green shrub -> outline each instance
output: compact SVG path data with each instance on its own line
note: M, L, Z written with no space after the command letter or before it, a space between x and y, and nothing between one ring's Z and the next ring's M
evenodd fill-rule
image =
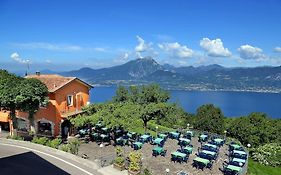
M79 140L75 138L76 139L71 139L68 144L70 154L71 153L77 155L78 153L79 146L80 144Z
M276 143L270 143L251 150L251 156L253 160L257 161L261 164L265 165L274 166L274 167L279 166L280 168L281 164L281 145Z
M24 138L16 135L15 135L11 136L7 136L7 139L22 140L24 140Z
M114 162L119 165L123 165L125 161L126 160L122 157L118 156L119 157L116 157Z
M68 152L70 151L69 148L68 144L64 144L60 145L59 149L63 151Z
M57 139L49 140L46 144L46 146L53 148L58 149L59 145L60 145L62 140L58 138L55 138Z
M37 144L46 145L49 140L48 138L44 137L39 137L41 138L35 137L34 137L31 142L32 142Z

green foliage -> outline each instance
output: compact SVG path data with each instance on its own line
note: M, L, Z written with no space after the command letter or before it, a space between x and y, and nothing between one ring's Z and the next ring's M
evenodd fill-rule
M130 153L129 156L130 161L129 170L134 171L140 171L141 167L140 166L141 162L141 158L142 154L139 152L134 151Z
M45 145L46 145L49 140L49 139L45 137L41 137L37 138L39 137L34 137L31 142L38 144Z
M120 156L119 156L115 158L114 162L119 165L123 165L125 161L124 157Z
M78 153L79 148L80 144L79 140L75 138L74 138L70 140L68 144L70 154L71 153L77 155Z
M196 128L196 129L210 132L220 134L222 134L225 129L224 117L222 111L221 112L220 108L216 107L215 106L211 104L206 104L208 105L203 105L197 109L196 119L194 123L194 128Z
M272 166L276 167L277 166L281 166L281 144L273 143L269 143L271 144L266 144L262 146L259 146L259 147L252 150L251 151L251 158L254 160L259 162L260 164Z
M40 80L33 78L27 78L22 80L20 86L19 93L16 97L16 102L21 110L29 113L29 119L31 128L31 130L34 125L34 115L41 105L42 106L46 106L48 103L48 90L45 84L40 81Z
M13 74L11 74L5 70L0 70L0 108L3 109L10 111L10 114L13 121L13 125L16 130L17 126L16 114L15 111L20 108L19 107L16 101L16 97L19 95L20 85L20 83L24 79Z
M59 146L59 149L65 152L70 152L69 145L67 144L63 144Z
M148 124L148 129L152 131L155 131L156 133L156 127L158 127L157 131L158 133L161 132L170 132L175 130L161 125L156 124L155 121L150 121Z
M61 144L62 140L58 138L55 138L57 139L49 140L46 144L46 146L48 146L52 148L58 149L59 145Z
M251 147L257 147L264 144L269 143L281 143L280 141L281 125L280 119L278 120L274 120L270 119L263 113L253 113L246 117L240 117L235 119L231 121L228 128L227 127L228 132L228 136L236 138L243 144L246 145L249 143L253 146Z
M260 164L257 162L256 162L251 159L249 159L248 162L248 170L247 174L250 175L279 175L281 171L281 168L279 167L275 167L267 166Z
M20 140L24 140L24 138L16 135L10 136L11 135L7 136L7 139Z
M161 88L159 85L155 84L150 84L152 85L142 86L132 86L129 88L128 89L123 86L119 86L117 90L116 91L116 96L113 97L113 102L131 102L136 104L140 104L142 105L152 103L163 103L168 101L170 97L169 93Z
M118 157L121 157L122 155L122 148L119 146L118 145L115 149L117 158Z
M63 144L59 146L59 149L63 151L73 153L71 154L77 155L79 150L80 143L78 139L76 138L72 138L67 144Z

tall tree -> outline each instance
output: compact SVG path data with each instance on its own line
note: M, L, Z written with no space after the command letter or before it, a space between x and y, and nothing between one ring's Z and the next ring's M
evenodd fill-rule
M128 89L127 89L123 86L119 86L117 90L116 91L116 96L113 97L113 101L116 102L127 102L129 99L129 93Z
M20 87L19 94L16 98L16 102L18 103L20 109L25 112L28 112L28 116L30 124L30 130L34 132L35 131L34 124L34 115L38 109L42 106L46 106L48 103L48 90L45 84L43 84L40 80L32 78L27 78L20 82L21 83Z
M165 115L167 111L167 104L163 103L149 103L148 105L144 105L146 106L140 110L141 115L140 116L141 120L142 119L145 131L147 131L147 125L150 120L157 118L161 118L165 117Z
M19 93L19 87L23 78L17 76L13 74L11 74L5 70L0 70L0 108L10 111L10 115L12 119L13 123L13 128L16 129L17 129L17 125L16 110L18 106L16 101L16 97Z
M141 104L158 103L163 103L167 102L170 98L170 93L169 95L168 91L163 90L158 84L150 84L152 85L142 86L141 88L139 94L140 92L139 99L140 97L139 102Z
M197 109L196 120L194 124L194 127L197 129L203 130L215 133L222 134L225 129L224 116L220 108L216 107L215 106L211 104L206 104L208 105L203 105Z

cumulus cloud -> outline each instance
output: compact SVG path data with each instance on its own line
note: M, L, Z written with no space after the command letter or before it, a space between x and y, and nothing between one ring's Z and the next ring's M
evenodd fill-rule
M184 45L180 45L180 44L176 42L174 43L168 43L158 44L158 47L163 50L169 53L173 56L175 56L181 58L188 58L192 57L194 52L193 51L193 50Z
M231 52L226 48L223 46L223 42L219 38L217 39L211 40L208 38L203 38L200 42L200 46L207 52L208 56L213 57L227 57L231 56Z
M19 63L24 64L30 63L30 60L29 59L25 59L21 58L19 54L17 52L13 52L15 53L12 53L10 57L15 61Z
M276 52L281 52L281 47L275 47L274 50Z
M135 51L138 57L142 58L141 53L149 51L152 51L153 50L152 45L152 43L146 43L144 39L143 39L139 36L138 35L136 36L138 44L135 48Z
M263 50L257 47L252 46L247 44L248 45L243 45L238 48L238 53L239 51L240 56L242 59L251 60L251 59L254 60L263 60L268 58L264 53L263 55Z

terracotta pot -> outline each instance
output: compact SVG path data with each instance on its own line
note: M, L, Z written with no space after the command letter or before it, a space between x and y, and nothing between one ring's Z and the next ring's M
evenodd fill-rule
M118 171L123 171L125 168L125 164L120 165L115 163L113 165L114 168L120 170Z
M128 170L128 174L131 175L138 175L142 172L140 170L138 171L134 171Z

